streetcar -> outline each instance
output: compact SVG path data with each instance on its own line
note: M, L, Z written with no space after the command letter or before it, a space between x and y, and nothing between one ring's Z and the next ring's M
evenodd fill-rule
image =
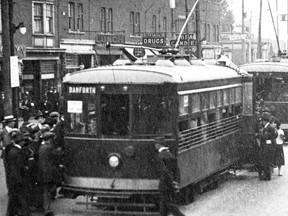
M284 60L285 61L273 62L263 62L246 64L239 67L246 71L253 76L253 84L255 93L254 93L258 108L259 112L267 111L271 113L271 115L275 117L281 121L281 127L287 134L288 130L288 115L287 117L288 109L288 62Z
M155 61L144 64L129 64L99 67L78 71L65 76L63 82L64 87L66 132L65 141L65 163L66 169L63 190L67 196L88 196L93 206L98 206L97 211L117 215L128 215L132 210L134 214L157 215L158 175L156 164L157 152L155 148L155 141L161 138L177 159L179 170L180 191L178 195L186 200L193 196L193 189L201 182L209 182L212 177L240 164L245 163L250 156L251 146L254 134L252 124L254 116L253 105L253 90L251 77L239 70L223 66L206 64L201 60L188 60L177 54L160 54Z

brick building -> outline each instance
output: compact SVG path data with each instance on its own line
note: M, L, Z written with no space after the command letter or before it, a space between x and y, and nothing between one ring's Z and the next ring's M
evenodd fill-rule
M61 82L64 75L69 72L98 65L111 64L115 59L122 58L136 60L133 49L125 48L125 45L138 45L165 47L170 46L171 40L175 40L185 21L187 7L188 13L196 1L175 0L175 8L171 10L169 1L165 0L158 1L154 0L66 0L14 0L14 23L23 22L27 28L26 35L21 35L18 30L14 35L16 48L23 51L21 55L17 54L22 65L22 72L21 93L28 91L35 102L40 101L48 90L55 89L61 94ZM215 58L219 52L219 17L219 0L204 0L199 3L200 18L199 25L200 39L207 42L203 47L203 57ZM188 23L189 34L193 35L192 41L196 36L196 19L194 11ZM179 48L182 53L187 52L186 46L184 42ZM110 49L106 49L106 41L115 44ZM190 52L195 52L195 42L190 48ZM143 44L145 38L150 40L150 44ZM146 54L152 53L147 50Z

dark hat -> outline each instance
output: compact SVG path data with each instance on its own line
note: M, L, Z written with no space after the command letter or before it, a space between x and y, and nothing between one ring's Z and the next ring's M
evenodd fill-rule
M42 136L43 140L47 140L51 138L54 138L55 137L55 133L48 131L49 132L45 132Z
M55 112L51 112L49 116L49 117L53 118L56 117L60 117L60 114L58 112L54 111Z
M43 113L39 110L38 110L35 116L35 119L38 119L40 117L44 117Z
M46 118L43 124L43 125L47 124L52 128L54 124L58 123L56 122L58 121L52 118L53 117L50 117Z
M24 139L23 136L23 135L20 131L19 129L14 129L10 132L10 136L12 140L16 143L18 143Z
M9 116L5 116L3 122L6 123L14 121L16 121L16 117L15 119L13 115L7 115Z
M268 121L269 122L271 118L271 114L267 112L263 112L261 118L263 121Z

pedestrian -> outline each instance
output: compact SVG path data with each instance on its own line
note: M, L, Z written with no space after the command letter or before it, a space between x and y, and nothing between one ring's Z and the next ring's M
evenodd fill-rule
M275 119L276 128L278 133L278 137L276 138L276 142L275 157L275 162L278 168L278 176L282 176L283 175L281 171L281 166L285 165L285 161L284 156L283 146L285 138L285 134L283 130L281 128L281 122L277 119L276 121Z
M58 160L59 162L60 153L52 145L55 135L53 132L47 131L42 136L43 140L39 149L39 177L43 190L43 198L44 206L43 204L44 211L44 215L47 216L53 216L54 214L51 208L52 196L52 191L53 193L56 189L59 179L60 174Z
M19 107L20 108L23 119L24 122L28 122L31 115L32 108L32 104L31 104L30 100L29 100L27 95L24 95Z
M23 152L23 147L25 142L22 133L18 129L14 129L10 133L12 141L6 148L5 152L5 156L6 164L9 195L7 210L7 216L13 216L18 215L25 216L29 216L31 215L28 202L28 198L27 193L28 195L27 181L28 161L26 157L24 150Z
M35 115L35 117L34 117L37 122L38 123L36 123L32 126L31 127L32 130L36 131L40 131L42 129L43 125L43 124L45 120L43 113L39 110L38 110Z
M270 113L266 112L264 112L261 118L263 126L262 132L257 134L257 137L260 141L260 159L259 176L260 180L271 180L271 170L275 165L275 153L277 133L276 129L270 124L271 117Z
M15 125L16 121L16 119L13 115L9 115L4 117L3 123L5 126L3 130L1 131L0 136L0 140L2 141L1 150L2 148L1 159L3 159L4 169L5 171L6 183L8 189L7 178L7 173L6 166L5 153L4 155L5 149L6 147L11 144L11 140L10 133L13 129Z
M176 158L173 156L168 147L164 147L163 143L165 138L160 137L155 140L155 147L158 152L156 163L157 171L159 174L159 198L160 196L159 204L159 208L161 216L166 216L170 213L177 216L183 216L184 214L180 212L177 205L175 203L175 193L179 191L179 181L175 181L179 175L179 171Z

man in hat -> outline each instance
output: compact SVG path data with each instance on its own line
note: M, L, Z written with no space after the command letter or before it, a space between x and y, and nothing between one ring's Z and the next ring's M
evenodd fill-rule
M2 148L1 158L3 159L4 167L6 178L6 184L8 187L7 182L7 174L6 167L5 152L5 148L9 145L11 144L11 140L10 133L13 129L15 125L16 117L15 119L13 115L9 115L4 117L3 123L5 126L1 133L0 137L0 141L2 141L2 143L1 150Z
M160 203L159 201L160 207L160 212L161 216L167 216L170 212L177 216L183 216L184 214L180 212L177 206L174 202L175 198L175 192L177 192L179 188L178 179L179 175L179 170L177 165L177 161L176 159L169 150L169 148L163 145L164 140L161 136L161 138L155 138L155 147L158 153L158 156L156 161L157 171L160 174L159 179L159 189ZM175 181L176 178L178 181Z
M38 122L30 128L34 129L32 130L36 130L40 131L42 129L43 125L43 124L45 120L43 113L39 110L38 110L35 116L35 120Z
M8 184L9 196L8 204L7 209L7 215L16 215L29 216L31 215L28 202L28 195L26 173L28 169L28 162L25 154L23 150L23 147L25 143L24 138L21 132L17 129L13 129L10 133L12 143L7 146L5 152L6 167Z
M43 141L42 142L39 149L39 169L40 181L43 188L44 214L46 216L53 216L54 214L51 209L52 194L55 190L58 183L59 177L60 176L59 163L58 165L60 155L61 153L55 149L53 145L52 145L55 135L53 132L47 131L42 136Z
M259 176L260 180L271 180L271 168L273 168L274 164L274 156L276 145L276 139L278 135L276 130L270 123L271 117L270 113L264 111L261 118L262 122L263 128L262 132L259 133L257 137L259 138L260 142L260 161Z

